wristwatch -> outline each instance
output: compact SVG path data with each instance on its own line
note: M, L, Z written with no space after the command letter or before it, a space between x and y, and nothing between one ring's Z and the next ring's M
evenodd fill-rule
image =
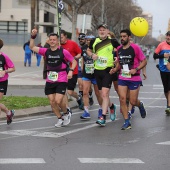
M137 72L139 69L139 68L135 68Z
M69 71L74 71L74 70L70 68Z

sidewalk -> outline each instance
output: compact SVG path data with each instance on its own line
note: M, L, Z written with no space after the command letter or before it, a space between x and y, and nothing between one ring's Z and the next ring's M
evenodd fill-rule
M36 65L36 61L35 58L32 62L32 66L30 67L24 67L24 63L21 61L13 61L15 65L16 71L12 73L9 74L9 78L8 87L9 91L12 88L17 90L20 89L30 89L28 90L24 90L24 92L27 92L23 95L27 96L29 96L31 89L42 89L42 94L40 95L44 95L44 91L45 81L43 78L42 74L43 70L43 61L41 61L41 63L40 67L37 67ZM51 107L49 106L41 106L43 107L38 107L30 108L26 109L16 110L15 115L15 117L21 117L35 115L39 115L47 113L52 113ZM70 101L69 104L71 108L77 107L77 102L75 101ZM2 112L0 115L1 120L2 119L6 119L6 115Z

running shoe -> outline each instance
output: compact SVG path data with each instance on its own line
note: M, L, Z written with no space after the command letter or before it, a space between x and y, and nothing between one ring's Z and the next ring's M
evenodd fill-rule
M166 114L169 115L170 115L170 108L166 108L165 111Z
M10 110L10 113L12 114L8 115L7 116L7 123L8 125L12 123L12 120L15 113L15 110Z
M102 109L99 109L98 112L98 118L102 117Z
M62 127L64 122L64 120L60 119L58 119L58 121L55 125L55 127Z
M129 120L132 119L132 115L130 110L128 113L128 118Z
M71 113L70 112L66 112L68 113L62 116L63 120L64 118L63 125L65 126L69 124L71 120Z
M94 103L93 96L89 97L89 104L91 107Z
M117 105L113 104L112 105L110 108L110 118L113 122L116 118L116 106Z
M103 117L100 117L96 122L96 124L98 124L103 127L106 125L106 119L105 121Z
M72 110L67 108L67 113L70 113L72 116Z
M125 122L127 123L124 123L121 129L122 130L132 129L131 128L131 126L130 122Z
M145 118L147 113L144 106L143 102L140 102L139 110L142 118Z
M80 117L81 120L87 120L91 118L89 113L85 110L84 111L84 112Z
M132 106L131 113L132 114L134 114L135 110L135 106Z

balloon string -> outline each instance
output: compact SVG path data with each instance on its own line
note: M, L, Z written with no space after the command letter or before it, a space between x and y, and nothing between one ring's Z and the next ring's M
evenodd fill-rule
M141 40L139 44L142 42L145 37L145 35Z

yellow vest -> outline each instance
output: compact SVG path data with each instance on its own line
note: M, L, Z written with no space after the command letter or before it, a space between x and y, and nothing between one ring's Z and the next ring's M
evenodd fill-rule
M113 67L114 57L114 53L113 55L114 48L111 43L111 39L108 38L108 39L102 41L100 38L96 38L94 43L93 44L93 52L97 54L98 55L98 59L94 61L94 68L98 70L103 70L107 68L108 67Z

